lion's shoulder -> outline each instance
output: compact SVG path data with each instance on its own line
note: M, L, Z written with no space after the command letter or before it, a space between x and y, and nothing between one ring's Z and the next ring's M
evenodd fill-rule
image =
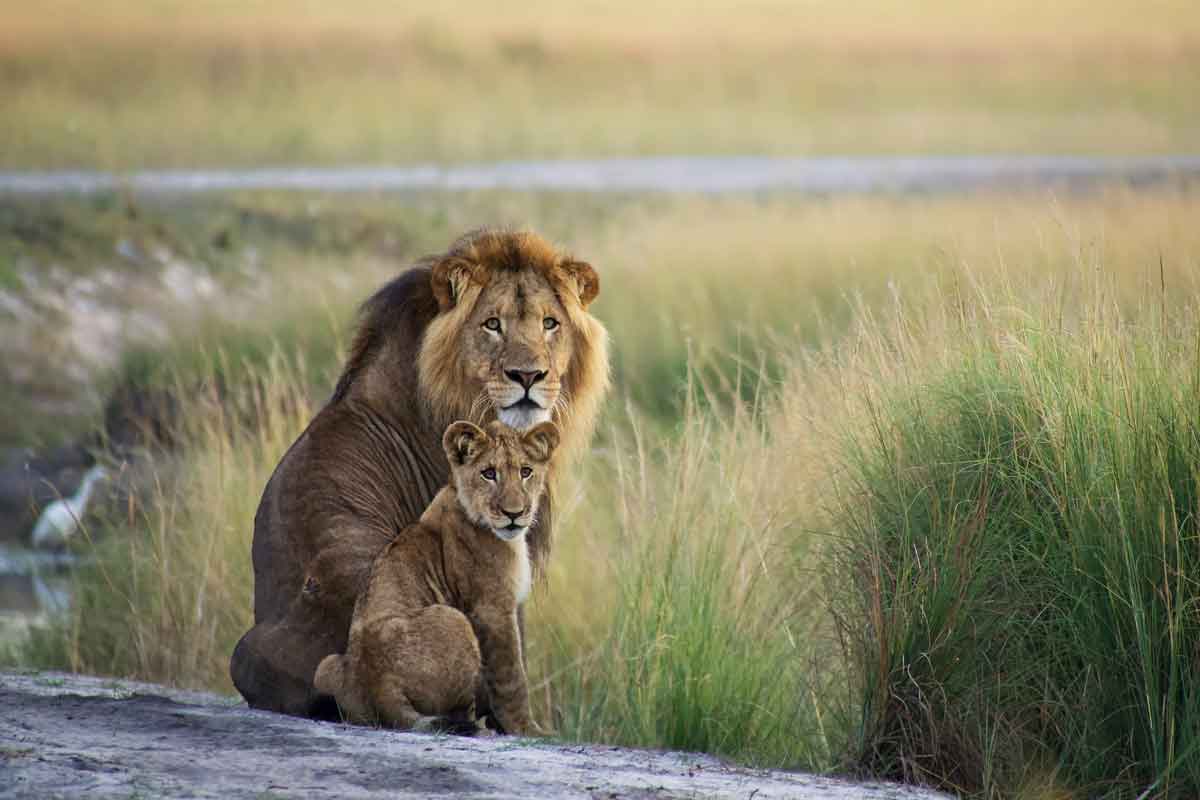
M412 368L414 380L416 359L426 329L438 312L438 305L431 288L431 268L421 263L403 272L380 288L360 307L358 327L342 372L330 401L332 405L343 400L370 365L373 358L386 344L399 350L395 362L397 366Z
M287 470L286 482L290 492L306 500L303 505L313 508L315 503L343 512L357 511L365 518L377 518L389 525L403 525L418 518L429 500L444 481L447 473L437 439L430 436L423 437L401 429L366 405L351 401L328 405L320 411L282 461L279 468ZM421 467L416 472L408 468L412 463Z

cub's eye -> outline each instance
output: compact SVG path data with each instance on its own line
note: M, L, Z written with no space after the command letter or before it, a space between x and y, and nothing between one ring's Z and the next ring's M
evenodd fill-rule
M532 476L533 471L529 466L523 466L520 471L521 476L523 479L527 479Z
M495 469L489 467L481 472L482 477L486 480L493 482L496 480L497 474Z
M495 317L489 317L483 324L484 328L490 331L499 331L501 327L501 324L499 319Z
M544 329L548 331L554 330L559 326L559 322L552 317L546 317L543 321Z

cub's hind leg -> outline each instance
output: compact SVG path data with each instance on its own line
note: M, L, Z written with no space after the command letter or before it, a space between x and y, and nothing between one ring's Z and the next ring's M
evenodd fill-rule
M375 707L384 722L401 728L471 732L474 728L473 706L481 673L481 658L478 642L467 618L456 609L443 605L434 605L407 619L389 619L378 626L372 637L375 684L371 689Z
M333 654L324 658L318 666L314 678L314 685L317 690L334 697L343 720L360 724L370 724L375 722L375 717L363 697L362 689L359 683L354 663L349 656Z

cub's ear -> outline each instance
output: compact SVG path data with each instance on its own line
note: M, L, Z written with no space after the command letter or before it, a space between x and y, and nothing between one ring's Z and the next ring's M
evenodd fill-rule
M448 257L439 261L432 267L431 288L439 307L439 312L445 312L454 307L471 278L473 271L473 265L467 260L457 257Z
M443 435L443 447L451 466L460 466L472 462L486 446L489 440L488 436L482 429L470 422L464 421L456 421L449 426Z
M560 433L556 425L552 422L547 421L536 425L523 435L522 439L526 452L534 459L541 462L548 461L560 442Z
M560 266L570 281L574 283L577 295L583 308L587 308L598 295L600 287L598 275L595 270L590 264L580 261L567 261Z

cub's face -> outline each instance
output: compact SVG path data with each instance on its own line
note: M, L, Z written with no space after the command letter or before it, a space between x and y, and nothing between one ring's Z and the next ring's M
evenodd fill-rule
M443 442L459 501L468 517L475 523L490 529L501 539L510 540L523 535L535 520L539 502L544 492L549 462L560 437L554 423L544 422L522 433L499 422L490 423L485 430L469 422L460 421L451 424L444 433Z

